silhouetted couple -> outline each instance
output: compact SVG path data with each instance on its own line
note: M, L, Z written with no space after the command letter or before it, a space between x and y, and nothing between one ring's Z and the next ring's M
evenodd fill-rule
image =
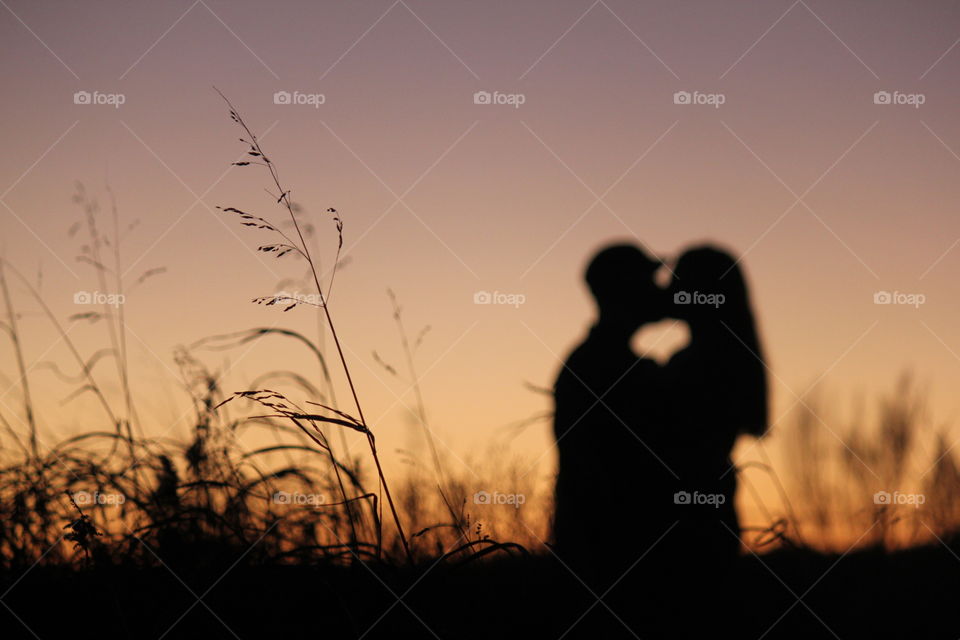
M703 608L719 601L730 567L740 548L740 530L735 509L736 473L729 456L739 434L762 435L767 429L767 396L765 367L744 277L736 261L726 252L707 246L686 250L673 265L671 282L664 288L657 285L654 274L664 266L633 245L616 245L601 250L589 264L585 279L598 307L598 318L585 340L570 354L555 384L555 432L559 453L554 537L557 554L628 625L659 622L681 635L685 620L669 620L685 607L688 617L714 615ZM636 354L630 344L636 333L645 325L667 318L686 322L690 342L671 356L665 366Z

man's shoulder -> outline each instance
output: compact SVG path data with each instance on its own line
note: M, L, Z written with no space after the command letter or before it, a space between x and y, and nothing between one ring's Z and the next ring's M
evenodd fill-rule
M566 383L571 380L579 378L583 371L586 358L584 352L584 346L582 342L570 352L563 362L557 376L555 386L559 386Z

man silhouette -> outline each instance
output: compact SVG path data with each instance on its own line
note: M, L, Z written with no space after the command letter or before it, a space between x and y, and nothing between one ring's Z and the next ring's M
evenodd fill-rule
M638 357L630 347L631 338L642 325L661 319L665 308L663 291L655 284L653 276L660 264L635 246L623 244L606 247L597 253L586 270L586 281L597 305L598 316L586 339L568 356L555 384L555 433L559 455L554 528L554 540L558 555L599 594L623 576L638 558L629 555L636 548L637 556L649 548L664 531L650 520L657 508L644 502L645 494L665 471L645 442L651 438L659 422L659 366L652 360Z

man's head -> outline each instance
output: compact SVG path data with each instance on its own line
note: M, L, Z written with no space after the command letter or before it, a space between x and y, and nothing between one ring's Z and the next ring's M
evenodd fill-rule
M588 266L585 276L586 281L596 301L601 318L605 323L616 323L634 329L645 323L663 319L663 293L654 280L654 273L661 265L636 246L627 244L618 244L605 247L597 253Z

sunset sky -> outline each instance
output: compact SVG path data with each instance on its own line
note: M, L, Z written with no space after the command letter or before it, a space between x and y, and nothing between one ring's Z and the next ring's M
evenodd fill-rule
M900 373L910 369L929 394L932 425L956 423L960 374L960 303L955 292L960 259L960 46L960 6L951 2L624 2L620 0L528 2L267 2L211 0L156 2L38 2L3 0L0 5L0 83L4 87L0 173L0 253L32 280L87 357L108 344L104 326L67 318L94 308L73 303L76 293L99 291L95 269L76 260L84 236L67 234L82 213L71 200L78 180L101 204L100 224L110 233L109 184L125 228L121 249L128 286L150 267L167 269L128 294L125 307L135 391L148 434L187 437L188 399L179 389L172 349L208 336L259 326L285 326L316 335L316 312L305 306L286 313L249 302L304 272L302 264L255 251L270 238L215 210L230 205L279 221L285 214L266 192L270 177L259 167L230 167L246 151L214 85L229 98L255 132L319 234L320 262L330 267L337 235L326 209L334 206L344 218L344 266L337 276L330 306L367 415L391 466L398 447L415 447L409 427L414 394L375 362L372 351L402 371L404 362L386 288L397 292L411 336L431 325L416 358L430 419L443 443L459 458L498 443L549 472L553 463L549 422L537 422L512 441L503 426L549 408L549 399L526 386L550 387L561 361L589 326L593 310L580 277L590 254L607 241L632 238L666 258L692 242L715 241L743 256L772 372L774 421L814 387L844 409L856 399L890 391ZM54 361L70 375L77 371L65 346L18 282L14 287L35 392L53 400L41 404L42 435L49 443L103 420L90 398L59 405L72 389L39 363ZM279 340L197 356L214 368L230 367L224 388L242 390L262 372L286 368L317 375L308 355ZM9 345L3 341L0 413L19 417L19 387ZM662 358L683 342L683 331L663 324L637 340ZM923 295L920 306L873 303L880 291ZM481 291L523 296L520 306L474 304ZM101 361L95 375L116 391L112 364ZM504 104L475 104L479 90ZM275 93L288 91L294 104L276 104Z

